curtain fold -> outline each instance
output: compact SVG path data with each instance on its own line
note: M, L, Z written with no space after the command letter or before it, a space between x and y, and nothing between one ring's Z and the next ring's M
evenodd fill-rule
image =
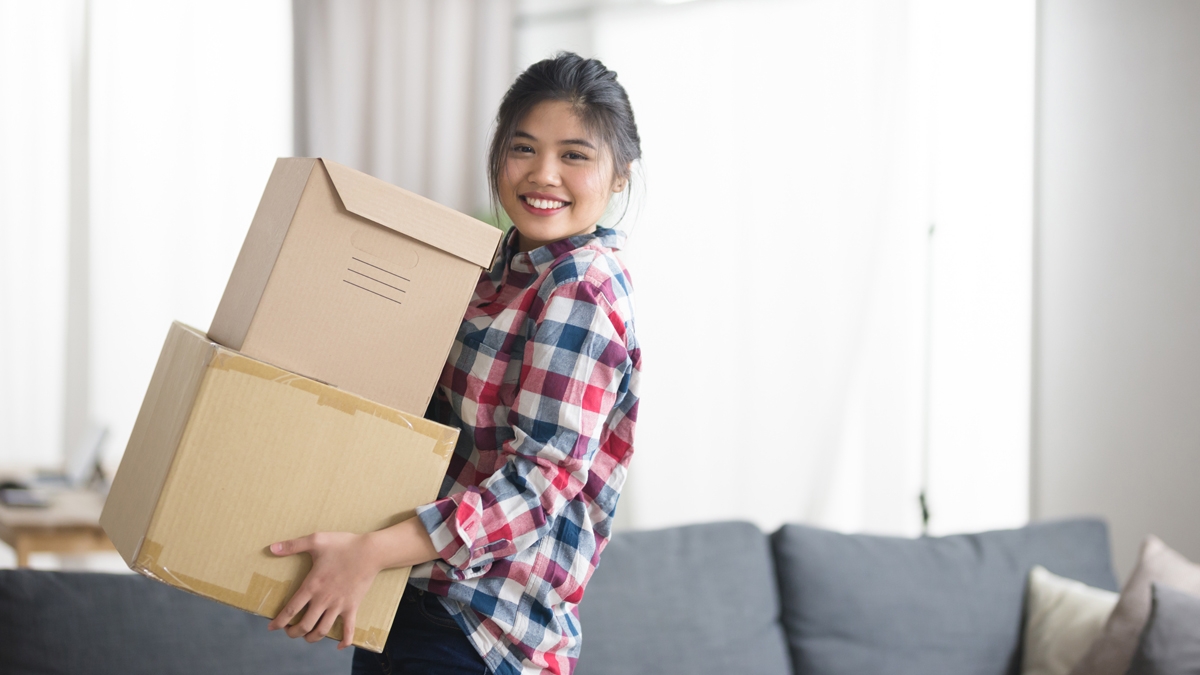
M5 0L0 3L0 241L0 467L56 466L62 459L67 306L70 130L73 7L65 2L27 3Z
M298 155L325 156L474 216L487 214L489 208L484 168L487 140L497 106L512 77L512 2L501 0L293 0L295 68L295 147Z

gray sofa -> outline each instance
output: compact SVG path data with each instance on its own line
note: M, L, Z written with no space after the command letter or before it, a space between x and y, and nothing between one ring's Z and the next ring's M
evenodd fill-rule
M716 523L617 535L610 544L579 608L586 635L577 675L649 673L801 675L941 675L1016 675L1019 671L1023 600L1028 570L1035 564L1091 585L1116 590L1105 524L1091 519L1036 524L1017 530L917 539L840 534L791 524L768 536L747 523ZM0 674L108 673L169 675L173 673L350 673L349 653L336 651L331 640L314 646L265 631L266 621L136 576L0 570Z

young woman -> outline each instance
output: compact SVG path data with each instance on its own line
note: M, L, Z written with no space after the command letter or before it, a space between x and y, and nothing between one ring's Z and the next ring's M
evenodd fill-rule
M321 533L271 546L276 555L310 554L314 563L308 577L270 626L315 643L341 618L345 628L341 649L350 644L357 606L380 569L415 565L383 655L356 649L354 673L571 673L583 639L576 609L607 540L630 458L637 412L640 351L635 334L628 273L614 253L625 237L618 231L596 226L615 196L628 188L632 163L640 157L640 141L626 92L601 62L566 53L535 64L518 77L501 103L488 160L491 191L514 225L492 270L482 275L452 348L428 416L462 430L438 501L418 508L416 517L370 534ZM291 627L287 623L303 610L303 617Z

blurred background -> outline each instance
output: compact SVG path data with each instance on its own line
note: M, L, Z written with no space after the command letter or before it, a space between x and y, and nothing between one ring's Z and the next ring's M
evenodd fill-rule
M116 469L171 320L207 329L276 156L326 156L476 216L490 213L482 162L497 103L516 73L561 49L595 57L617 72L633 103L644 144L631 209L618 226L632 235L625 256L634 280L645 371L635 459L617 519L621 528L646 528L724 519L750 520L768 531L785 522L908 536L1015 527L1035 518L1094 513L1110 520L1118 569L1127 572L1142 536L1152 530L1192 559L1200 556L1195 480L1200 474L1200 48L1200 3L1187 0L272 0L161 3L148 0L0 1L0 472L63 467L98 450L109 475Z

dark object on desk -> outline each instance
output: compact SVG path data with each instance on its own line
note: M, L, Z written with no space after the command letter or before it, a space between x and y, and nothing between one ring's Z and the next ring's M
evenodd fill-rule
M36 491L30 490L10 482L0 483L0 504L10 507L43 508L50 506L50 501Z

